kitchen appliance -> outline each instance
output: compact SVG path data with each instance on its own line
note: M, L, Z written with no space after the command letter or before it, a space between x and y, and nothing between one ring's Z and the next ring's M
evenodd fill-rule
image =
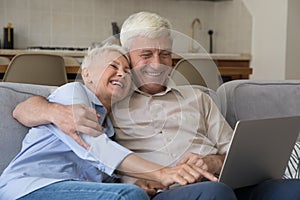
M208 32L210 41L209 45L210 43L209 49L209 53L213 53L213 30L209 30Z
M117 22L113 22L111 23L112 27L112 33L115 37L116 36L120 33L120 30L117 24Z
M46 46L31 46L26 48L29 50L43 50L58 51L84 51L88 50L88 48L82 47L60 47L52 46L54 47Z
M13 24L9 23L6 25L8 26L3 28L4 32L3 37L4 35L3 48L6 49L13 49L14 44L13 40L14 42L13 34L14 36L13 31L12 25Z

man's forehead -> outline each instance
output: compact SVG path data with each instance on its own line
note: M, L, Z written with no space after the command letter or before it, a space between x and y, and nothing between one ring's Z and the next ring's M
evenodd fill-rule
M137 37L132 38L132 42L130 50L136 50L155 49L166 50L170 51L172 48L172 43L170 37L166 36L155 38L150 38L141 36L137 36Z

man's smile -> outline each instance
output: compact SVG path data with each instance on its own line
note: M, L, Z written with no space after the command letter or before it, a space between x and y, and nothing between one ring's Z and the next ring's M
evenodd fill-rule
M163 74L164 74L165 71L149 71L145 70L144 69L143 74L153 77L157 77Z

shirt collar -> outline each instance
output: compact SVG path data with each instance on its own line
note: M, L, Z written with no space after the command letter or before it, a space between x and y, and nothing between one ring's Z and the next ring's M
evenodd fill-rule
M176 93L182 97L183 97L183 95L179 88L178 89L174 82L170 79L167 80L166 88L165 90L159 93L157 93L153 95L151 95L147 93L142 91L138 88L135 86L133 86L134 91L143 95L148 96L163 96L169 92L171 92L171 91Z
M91 101L93 105L92 105L93 107L97 112L101 116L106 116L107 112L107 110L103 105L96 95L87 87L84 84L84 87L86 91L88 97L90 101ZM104 131L107 136L110 137L114 135L114 131L112 123L109 117L110 116L107 116L106 121L106 125ZM99 120L100 124L102 124L104 120L104 118L102 117Z
M89 100L95 105L100 106L105 108L101 102L98 98L89 88L84 85L84 87L87 93Z

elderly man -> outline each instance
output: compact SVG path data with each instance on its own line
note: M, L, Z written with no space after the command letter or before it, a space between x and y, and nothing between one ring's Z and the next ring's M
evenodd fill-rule
M171 56L172 48L171 26L169 21L154 13L141 12L132 15L125 21L122 27L120 37L122 46L129 50L136 89L131 95L115 105L112 111L114 125L116 132L116 140L124 146L134 151L144 158L165 165L174 165L182 163L195 164L211 174L209 177L203 173L203 177L209 180L158 192L155 184L145 180L136 180L135 184L139 185L156 199L236 199L236 197L246 199L290 199L300 196L299 187L299 181L295 180L284 181L280 180L272 180L252 187L240 189L234 192L224 184L216 182L216 178L211 176L219 173L232 135L232 130L227 123L210 97L199 90L188 87L176 87L171 84L167 77L171 70L172 60ZM19 105L14 112L14 116L25 125L32 126L44 123L54 123L81 144L87 148L89 147L75 132L81 132L92 135L101 134L101 128L98 122L95 112L81 105L77 105L73 108L56 104L50 104L41 97L34 97Z

